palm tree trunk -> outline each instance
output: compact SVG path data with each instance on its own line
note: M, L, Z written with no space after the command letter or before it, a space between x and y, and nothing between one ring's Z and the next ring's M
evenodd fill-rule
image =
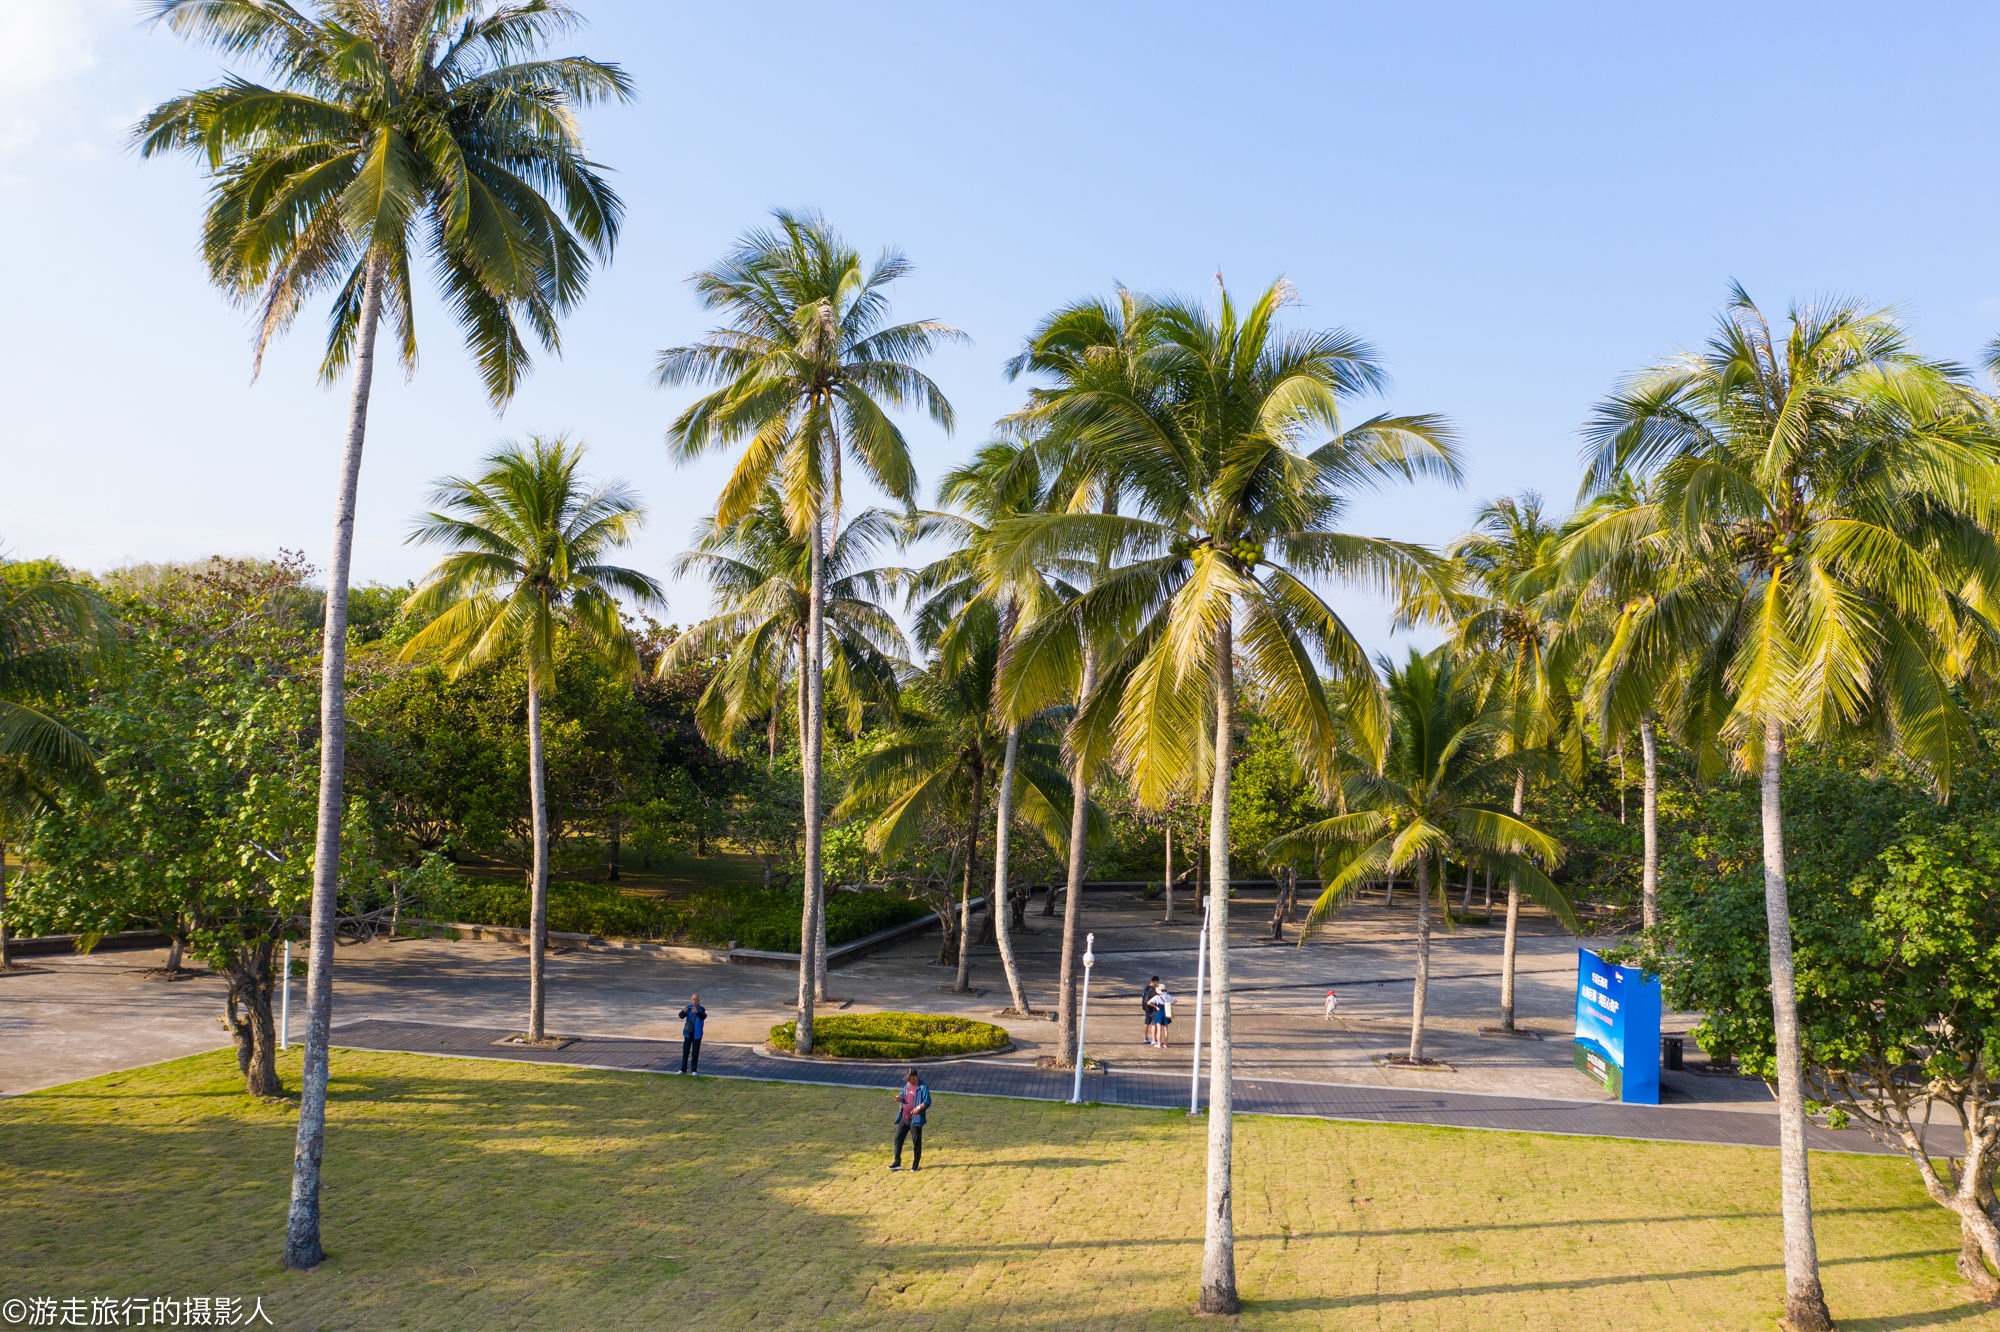
M6 912L8 901L8 890L6 860L6 842L0 839L0 971L7 970L12 965L9 953L9 944L6 921Z
M299 1118L283 1265L299 1271L317 1266L324 1256L320 1235L320 1172L324 1146L331 1018L334 929L344 805L345 725L344 694L348 589L359 478L388 257L379 251L368 258L354 348L354 369L328 570L322 643L320 764L306 991L306 1021Z
M1172 832L1171 821L1164 824L1164 838L1163 887L1165 903L1164 923L1174 924L1173 878L1172 863Z
M1657 813L1658 795L1658 767L1655 722L1649 715L1640 720L1640 732L1644 770L1642 806L1643 846L1642 884L1642 925L1649 930L1657 924L1657 903L1659 859Z
M960 945L954 990L961 993L970 990L969 977L971 941L970 890L979 861L983 788L983 775L975 767L970 816L968 822L968 837L967 854L962 883L960 909ZM990 891L988 895L988 915L991 920L992 904Z
M1233 1111L1229 936L1229 802L1231 747L1235 705L1232 626L1226 615L1218 628L1214 667L1217 712L1210 817L1210 921L1211 1069L1204 1250L1198 1309L1205 1313L1235 1314L1240 1310L1234 1264L1233 1203Z
M532 658L528 665L527 691L530 762L532 836L533 842L530 923L530 992L527 1040L539 1043L545 1035L547 929L548 925L548 825L546 791L546 762L541 719L540 685Z
M1779 722L1770 719L1765 726L1760 793L1764 875L1780 1122L1781 1200L1787 1292L1785 1323L1795 1332L1825 1332L1833 1326L1821 1283L1812 1220L1801 1049L1783 839L1781 781L1784 744Z
M1058 1048L1067 1054L1076 1050L1078 952L1077 948L1086 846L1088 802L1088 773L1083 753L1077 752L1072 772L1073 792L1059 975ZM1095 685L1095 654L1085 651L1077 696L1079 707Z
M1503 948L1500 1008L1501 1014L1500 1031L1511 1033L1515 1030L1515 974L1520 905L1519 870L1510 870L1508 886ZM1525 770L1517 769L1512 808L1516 819L1523 815L1525 799ZM1511 848L1518 856L1522 847L1517 843Z
M1414 1064L1423 1060L1423 1043L1429 973L1430 921L1430 866L1429 853L1419 853L1416 866L1417 938L1417 961L1408 1059Z
M810 584L806 649L803 663L805 712L801 740L804 831L803 902L796 1052L811 1054L814 1003L818 993L817 946L820 917L822 819L821 780L824 705L823 694L824 600L824 520L816 513L812 525L810 548Z
M1469 857L1466 863L1466 872L1462 910L1469 915L1472 907L1475 871L1473 861Z
M1012 931L1010 847L1013 812L1013 794L1020 728L1016 724L1008 729L996 806L996 831L993 885L989 895L989 909L996 926L996 940L1014 1012L1025 1017L1029 1012L1013 949Z

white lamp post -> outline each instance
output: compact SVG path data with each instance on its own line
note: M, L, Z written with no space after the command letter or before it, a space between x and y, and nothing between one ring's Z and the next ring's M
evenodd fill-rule
M1209 915L1213 896L1204 900L1202 926L1199 934L1193 1039L1193 1052L1191 1076L1189 1116L1199 1115L1199 1086L1202 1006L1209 924Z
M290 942L287 938L283 946L280 1036L280 1050L288 1049L289 1018Z
M1087 934L1086 947L1082 960L1085 970L1080 1006L1073 1092L1069 1104L1081 1104L1081 1081L1084 1069L1085 1026L1087 1019L1087 1008L1091 969L1094 964L1094 933Z

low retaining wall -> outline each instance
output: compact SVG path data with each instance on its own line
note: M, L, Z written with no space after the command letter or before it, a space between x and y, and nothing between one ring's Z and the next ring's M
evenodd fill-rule
M53 935L8 939L9 956L41 956L76 952L77 935ZM148 930L121 932L100 937L92 951L144 950L169 947L171 940L164 932Z

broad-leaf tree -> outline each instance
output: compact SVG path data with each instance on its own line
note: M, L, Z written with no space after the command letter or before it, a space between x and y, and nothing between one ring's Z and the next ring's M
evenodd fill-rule
M1209 773L1214 1008L1205 1247L1199 1304L1207 1312L1237 1309L1233 1232L1229 930L1230 775L1239 676L1256 690L1267 715L1316 767L1335 749L1335 707L1322 673L1329 665L1350 690L1371 698L1375 683L1366 655L1348 627L1311 586L1316 580L1359 581L1398 591L1429 575L1432 557L1408 543L1347 533L1340 525L1355 494L1391 480L1459 474L1450 431L1436 416L1380 416L1344 425L1342 400L1380 388L1385 380L1372 348L1344 331L1282 331L1275 319L1293 291L1281 280L1243 309L1222 289L1214 308L1178 299L1149 302L1150 347L1135 365L1053 403L1043 426L1090 449L1095 472L1130 501L1132 514L1057 512L1008 518L995 526L994 563L998 575L1015 577L1057 558L1097 559L1103 571L1064 611L1023 632L1002 685L1003 707L1015 710L1077 676L1084 646L1103 658L1070 737L1072 752L1122 754L1140 800L1153 804Z
M1991 613L2000 584L2000 549L1991 532L2000 510L2000 475L1989 407L1961 367L1919 356L1891 312L1846 304L1793 308L1786 328L1776 329L1738 286L1707 344L1641 371L1596 409L1586 428L1586 496L1636 475L1655 498L1630 517L1630 528L1657 521L1687 559L1707 566L1715 576L1683 581L1684 595L1660 600L1629 623L1615 650L1627 667L1604 691L1603 716L1621 730L1649 708L1672 670L1689 670L1728 699L1716 732L1761 780L1764 887L1780 1134L1787 1318L1801 1332L1830 1328L1812 1226L1798 1010L1783 829L1782 770L1787 743L1858 733L1892 745L1929 770L1943 791L1970 735L1953 688L1975 666L1989 672L2000 633ZM1575 556L1583 565L1609 558L1629 529L1610 521Z
M328 569L322 652L320 776L303 1094L284 1264L307 1269L321 1262L318 1173L324 1145L334 912L343 799L348 581L361 461L380 321L388 314L406 372L417 363L414 270L429 266L497 405L508 401L531 361L522 326L547 350L558 349L558 320L581 300L593 261L611 255L623 206L584 151L575 115L578 106L629 96L630 84L617 66L579 57L543 58L539 51L578 22L565 0L321 0L308 12L282 0L152 0L151 15L176 33L263 68L263 80L236 74L158 105L132 132L142 155L183 152L199 160L213 182L199 248L213 282L254 312L256 360L310 300L330 298L329 328L321 375L328 384L352 371Z
M911 268L901 253L886 249L870 266L816 214L778 211L772 227L747 232L720 264L691 278L699 301L725 321L701 342L660 352L657 379L666 388L695 382L720 386L678 414L667 435L671 453L681 463L741 443L742 453L716 504L716 527L734 527L775 489L792 533L808 542L810 575L805 669L806 711L802 748L805 883L796 1049L811 1053L815 986L824 939L822 766L824 731L826 552L842 513L844 460L850 458L881 491L907 506L915 502L916 480L905 435L886 409L916 407L948 431L954 418L942 391L914 365L941 343L963 337L958 329L930 320L890 325L888 287Z
M479 476L441 479L430 497L436 507L412 530L411 542L452 547L405 602L406 613L429 621L403 648L405 658L434 657L455 674L516 654L525 662L532 833L528 1042L543 1041L550 848L541 699L554 675L559 622L619 670L637 674L637 648L620 606L621 599L637 610L662 604L662 591L650 576L606 561L614 551L629 544L644 520L638 496L620 481L593 485L582 474L584 449L565 440L538 438L493 452Z

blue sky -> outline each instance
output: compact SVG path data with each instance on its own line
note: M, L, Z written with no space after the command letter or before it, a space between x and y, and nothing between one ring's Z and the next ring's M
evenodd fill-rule
M1378 346L1396 379L1384 406L1447 413L1464 434L1467 486L1388 491L1356 507L1356 528L1413 540L1448 540L1480 497L1533 486L1566 503L1577 483L1575 425L1619 374L1703 336L1733 277L1770 308L1831 292L1902 304L1928 352L1969 361L2000 331L1990 89L2000 11L1980 4L1368 5L1323 4L704 5L578 0L590 24L563 45L626 65L640 99L590 113L586 132L630 206L621 252L505 416L493 415L442 311L421 309L419 374L378 378L357 539L357 578L402 581L428 562L401 540L429 479L524 431L567 431L591 443L596 469L629 477L649 499L653 519L633 561L660 573L716 493L722 463L674 469L660 437L686 396L652 386L653 353L697 336L705 324L681 281L773 205L818 206L865 251L894 242L919 265L897 294L898 313L954 322L974 339L930 366L960 413L955 438L913 421L909 433L927 481L971 448L1020 395L999 367L1047 309L1113 284L1202 294L1218 272L1245 293L1283 273L1299 290L1298 323L1348 326ZM0 9L0 240L11 260L0 338L7 416L0 544L17 555L54 554L83 567L295 548L324 561L343 396L316 385L320 312L304 318L251 384L248 321L206 285L193 248L204 186L192 162L136 160L123 130L153 103L217 75L216 57L141 25L128 0L9 3ZM1360 594L1335 594L1367 642L1387 643L1382 609ZM699 616L705 589L675 587L671 618Z

